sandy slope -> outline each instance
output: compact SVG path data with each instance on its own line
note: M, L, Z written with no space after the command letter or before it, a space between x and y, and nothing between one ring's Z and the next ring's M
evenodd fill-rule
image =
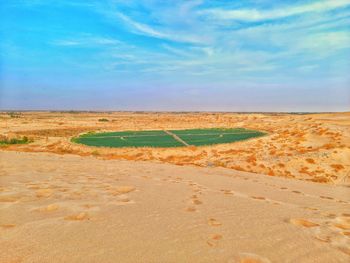
M246 262L350 262L350 188L346 186L325 185L308 182L247 173L221 168L205 168L146 162L111 160L101 160L91 157L42 153L0 152L0 178L1 182L0 203L0 262Z

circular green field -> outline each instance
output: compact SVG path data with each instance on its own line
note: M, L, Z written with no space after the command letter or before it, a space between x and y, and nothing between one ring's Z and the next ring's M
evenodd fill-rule
M88 133L72 139L73 142L83 144L90 146L105 147L113 147L117 148L124 147L174 147L197 146L217 144L228 143L244 140L265 135L263 132L241 128L225 129L216 128L214 129L199 129L177 130L163 130L141 131L106 132L102 133Z

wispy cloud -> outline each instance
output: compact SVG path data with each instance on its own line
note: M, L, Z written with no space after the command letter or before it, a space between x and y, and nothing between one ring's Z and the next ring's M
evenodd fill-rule
M113 46L123 44L123 42L114 38L110 38L94 36L81 36L83 37L78 37L72 38L62 39L51 41L51 44L59 46L68 46L66 47L73 46Z
M117 13L118 17L120 17L126 24L126 25L130 26L134 33L156 38L178 42L197 44L204 44L208 42L206 38L204 37L199 36L192 34L194 35L189 35L184 32L164 32L160 30L154 28L149 25L141 23L135 21L129 17L121 13Z
M297 46L303 49L307 49L308 52L317 53L324 53L335 52L341 49L350 49L350 33L345 31L340 31L336 32L323 32L314 34L306 37L304 41Z
M350 2L347 0L327 0L323 1L307 4L303 4L294 6L286 6L282 8L269 10L249 9L237 9L231 10L216 8L199 11L200 14L205 15L217 19L229 20L250 21L258 21L279 19L288 17L292 16L301 15L307 13L315 13L326 12L338 8L342 8L348 6L350 6Z
M81 42L80 41L72 40L53 40L55 41L51 41L51 44L59 46L77 46L81 45Z

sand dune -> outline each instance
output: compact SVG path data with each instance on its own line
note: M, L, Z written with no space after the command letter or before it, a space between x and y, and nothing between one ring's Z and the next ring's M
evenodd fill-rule
M0 204L0 262L246 262L348 262L350 258L350 188L344 185L329 185L297 180L266 176L217 167L179 166L152 162L111 160L102 160L91 157L82 157L74 155L59 155L47 153L23 153L1 151L0 156L0 177L1 181Z

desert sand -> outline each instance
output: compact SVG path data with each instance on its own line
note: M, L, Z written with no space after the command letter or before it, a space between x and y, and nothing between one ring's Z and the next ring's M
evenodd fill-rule
M348 262L350 258L350 189L349 185L350 143L350 113L297 115L281 114L236 114L202 113L182 114L160 113L72 113L26 112L14 117L6 113L0 115L0 133L6 137L27 136L35 140L31 144L4 146L0 148L0 262L242 262ZM105 131L176 128L195 128L200 127L242 127L268 131L268 136L230 144L201 147L188 147L169 149L117 149L88 147L71 143L70 138L84 132L95 130ZM107 118L109 122L99 122L98 118Z
M121 112L96 113L38 112L24 112L12 115L5 112L0 114L0 135L10 136L27 136L34 139L33 143L26 145L14 145L0 148L6 150L33 152L50 152L62 154L72 153L84 156L92 155L107 159L142 160L158 161L180 165L187 165L223 167L236 170L331 184L341 184L350 182L350 113L308 114L246 114L224 113L143 113ZM170 149L134 148L123 148L117 149L89 147L72 143L71 138L85 132L92 131L109 131L200 128L214 128L212 127L233 128L240 127L268 132L268 136L230 144L213 145L208 147L183 147ZM108 122L100 122L104 117Z

